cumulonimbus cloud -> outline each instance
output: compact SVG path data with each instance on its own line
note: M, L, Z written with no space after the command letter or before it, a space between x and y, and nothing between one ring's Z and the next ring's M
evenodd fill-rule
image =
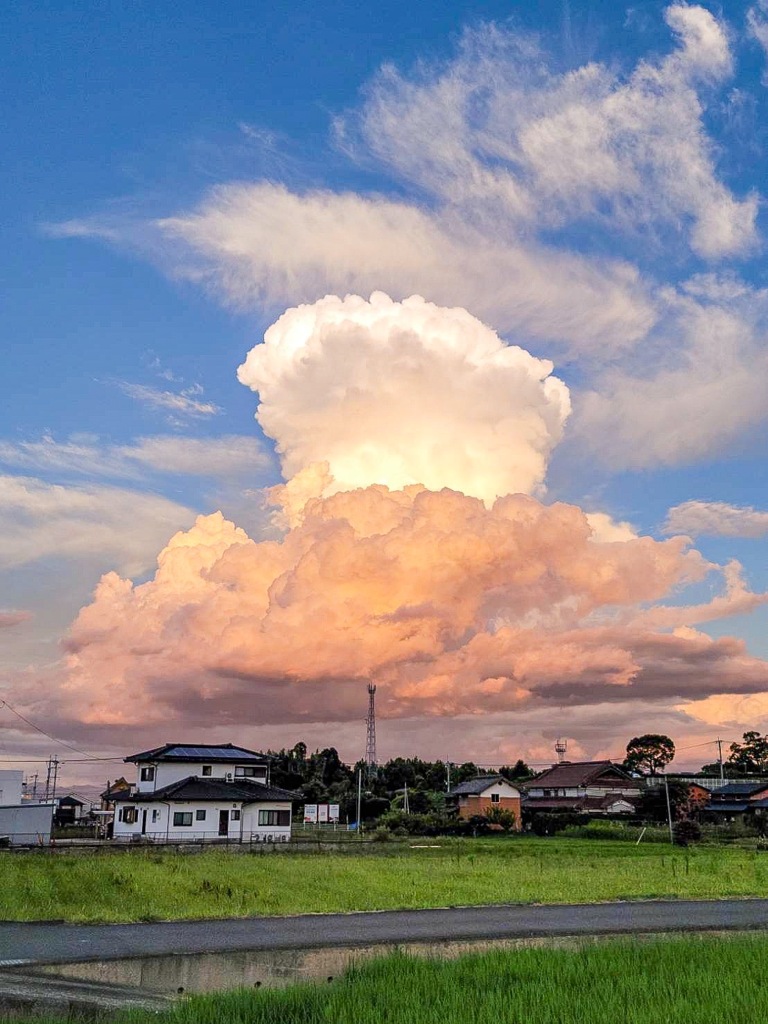
M259 393L258 421L266 434L275 440L286 480L324 462L332 478L318 494L382 483L395 490L415 483L434 490L449 487L492 503L498 496L514 492L533 493L542 487L551 451L559 441L571 406L567 387L552 374L553 365L499 339L497 334L461 308L440 308L415 295L399 304L380 292L367 301L358 296L329 296L311 305L290 309L266 332L263 342L252 349L238 372L239 380Z
M646 537L609 542L597 541L583 512L572 505L545 506L522 494L501 498L491 507L454 491L372 486L309 502L302 521L280 541L256 542L219 515L200 518L191 530L176 535L160 554L155 578L137 587L113 573L102 578L92 604L83 609L70 632L63 700L84 721L125 725L127 716L152 724L182 711L189 722L239 720L253 712L262 723L358 717L361 680L373 678L380 687L380 708L386 716L451 715L523 708L543 702L574 705L633 699L693 698L726 691L751 692L768 688L768 664L750 657L739 640L713 640L689 627L707 608L667 607L662 632L645 620L645 605L703 578L714 568L681 537L659 542ZM131 693L130 707L114 700L114 691ZM717 614L729 614L727 598ZM765 599L751 594L752 607Z

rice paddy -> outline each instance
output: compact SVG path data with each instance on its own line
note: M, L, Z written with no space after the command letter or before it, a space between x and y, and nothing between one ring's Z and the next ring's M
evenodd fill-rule
M495 838L484 840L440 840L437 848L413 849L407 844L373 844L358 850L253 854L212 850L192 855L164 851L140 850L44 854L0 853L0 920L62 920L76 922L115 922L192 919L510 903L576 903L622 899L659 898L713 898L768 895L768 855L753 849L708 846L685 850L663 845L570 839Z

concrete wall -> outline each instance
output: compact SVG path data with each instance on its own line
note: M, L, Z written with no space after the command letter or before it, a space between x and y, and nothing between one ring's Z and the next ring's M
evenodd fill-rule
M21 804L14 806L0 806L0 840L8 839L13 846L24 845L47 845L50 841L53 812L54 808L52 803L48 804Z
M23 772L15 770L0 770L0 806L16 805L21 804L22 800L23 778Z

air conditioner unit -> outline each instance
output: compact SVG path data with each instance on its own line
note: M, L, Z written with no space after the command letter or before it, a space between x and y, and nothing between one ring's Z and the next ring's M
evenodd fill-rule
M232 773L226 773L225 779L228 783L233 781L233 777Z

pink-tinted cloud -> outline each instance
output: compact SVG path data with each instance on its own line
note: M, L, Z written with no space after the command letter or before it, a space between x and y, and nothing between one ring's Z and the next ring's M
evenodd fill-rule
M29 620L32 616L32 612L25 610L16 610L4 611L0 610L0 628L5 628L12 627Z
M361 680L372 678L378 685L382 717L457 716L566 704L574 706L633 700L692 699L723 692L752 692L768 689L768 664L749 656L742 642L728 638L715 641L691 628L698 621L730 612L729 593L740 610L746 597L731 579L727 595L710 605L661 609L657 624L646 607L715 570L683 537L658 542L646 536L601 543L580 508L560 503L548 507L524 495L509 495L488 508L479 500L448 490L433 492L417 486L398 491L372 486L309 502L302 521L278 541L256 542L218 514L200 518L191 530L177 534L160 554L155 579L138 586L112 572L101 579L92 603L81 611L67 638L66 671L59 690L63 714L95 725L157 725L179 715L190 726L359 719Z

